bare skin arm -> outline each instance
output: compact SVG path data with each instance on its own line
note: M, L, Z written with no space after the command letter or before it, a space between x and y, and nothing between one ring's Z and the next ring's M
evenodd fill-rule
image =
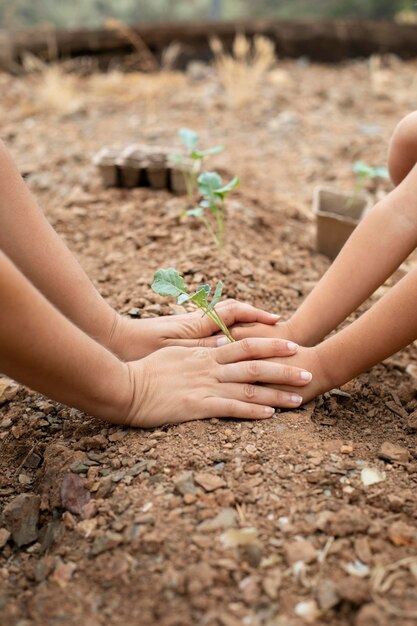
M308 368L313 374L312 382L303 390L304 402L323 392L343 384L408 345L417 338L417 318L414 313L417 300L417 268L399 282L365 313L361 317L345 328L316 346L308 348L300 348L296 355L285 360L288 364ZM292 388L278 386L288 390Z
M202 318L200 314L172 316L146 320L133 320L120 316L99 294L75 258L47 220L27 188L5 146L0 141L0 199L0 248L43 294L67 317L86 333L126 361L141 358L160 348L172 345L195 346L202 344L204 339L217 332L217 327L206 317ZM276 323L277 316L234 301L226 301L218 306L227 326L239 322L256 322L272 325ZM212 338L206 345L216 346L216 339Z

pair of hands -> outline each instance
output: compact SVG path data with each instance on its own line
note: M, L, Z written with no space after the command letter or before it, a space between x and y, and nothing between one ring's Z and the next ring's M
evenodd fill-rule
M221 416L252 419L270 418L276 407L294 408L317 395L316 385L310 382L317 367L315 356L291 341L289 324L278 322L278 316L229 299L219 304L217 309L227 326L231 327L236 343L224 345L224 337L218 334L218 329L207 316L202 317L199 312L141 320L118 317L109 346L122 360L127 361L132 387L132 401L125 422L132 426L152 427L167 423Z

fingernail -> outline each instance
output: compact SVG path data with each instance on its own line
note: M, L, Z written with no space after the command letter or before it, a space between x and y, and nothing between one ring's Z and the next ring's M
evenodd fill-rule
M298 406L302 403L303 399L302 397L297 394L292 394L290 399L293 404L297 406Z
M218 347L226 345L228 342L228 340L226 336L220 336L216 341L216 346Z
M287 346L288 350L293 352L294 351L298 350L299 345L293 342L287 342Z
M304 381L308 382L312 380L312 373L307 371L301 371L300 374L300 379Z
M275 409L272 407L264 407L264 409L263 409L265 414L271 416L275 413Z
M281 316L277 314L272 314L271 312L271 316L277 319L280 319L281 317Z

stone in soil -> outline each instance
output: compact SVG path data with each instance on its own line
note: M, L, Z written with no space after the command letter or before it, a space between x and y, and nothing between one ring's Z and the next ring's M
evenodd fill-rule
M226 482L220 477L215 474L213 474L206 472L201 472L196 474L194 478L195 482L202 487L205 491L210 492L222 487L226 487Z
M410 454L408 450L403 447L393 443L389 442L384 442L381 446L378 453L379 458L389 462L394 462L405 463L409 462L410 458Z
M327 611L331 609L337 605L340 601L340 596L337 591L335 585L333 581L329 579L324 579L319 582L316 593L319 605L322 610Z
M40 499L39 495L29 494L20 494L7 504L3 512L3 519L5 527L11 534L13 540L18 547L31 543L38 538L38 526Z
M293 540L284 543L284 550L288 564L292 565L297 562L301 561L308 564L314 561L317 556L317 552L313 545L307 540L301 537L298 537Z
M359 532L366 532L370 525L370 519L359 507L353 506L343 506L340 510L335 513L328 511L322 511L318 516L316 522L316 528L336 537L342 537Z
M397 521L392 524L388 529L388 536L390 540L394 545L399 546L408 546L417 547L417 529L415 526L411 526L401 521Z
M67 510L75 514L81 514L84 508L90 501L91 496L89 491L85 487L84 480L77 474L73 473L69 473L64 476L61 485L61 496L62 506Z
M197 491L196 485L194 483L193 472L187 471L173 477L173 482L177 491L183 496L190 495L195 495Z
M0 549L1 549L5 546L11 535L10 531L9 531L5 528L0 528Z
M237 514L234 508L226 507L219 512L214 518L207 519L200 523L197 528L198 531L209 532L231 528L237 525Z

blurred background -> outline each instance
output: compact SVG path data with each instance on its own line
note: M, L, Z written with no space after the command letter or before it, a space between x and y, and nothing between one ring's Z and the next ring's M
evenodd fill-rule
M107 18L112 17L128 23L154 22L176 20L260 18L327 18L391 19L413 20L416 2L412 0L308 0L248 0L92 0L88 2L84 0L72 0L69 4L52 0L0 0L0 19L2 29L18 29L48 23L61 28L100 26Z

